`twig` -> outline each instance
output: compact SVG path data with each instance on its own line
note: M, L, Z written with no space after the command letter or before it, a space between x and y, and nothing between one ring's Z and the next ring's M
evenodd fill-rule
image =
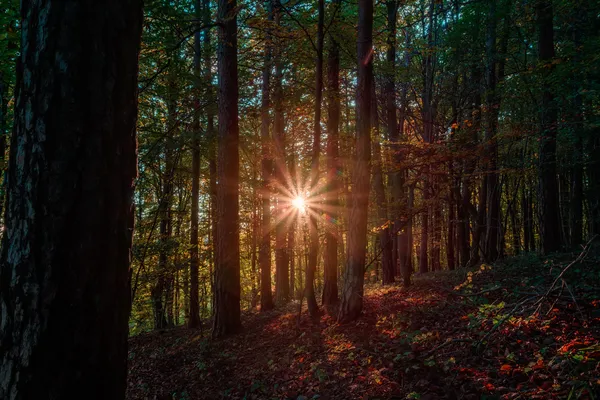
M426 353L421 357L423 358L428 358L441 349L453 343L471 343L474 341L471 339L448 339L448 340L440 345L437 346Z
M518 308L529 301L534 299L533 297L529 297L524 300L516 304L514 308L497 323L491 328L488 332L477 344L476 348L479 350L480 346L505 322L514 315Z

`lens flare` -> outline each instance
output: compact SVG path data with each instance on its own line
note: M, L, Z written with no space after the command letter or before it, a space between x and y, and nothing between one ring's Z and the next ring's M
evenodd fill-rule
M305 210L305 199L301 197L297 197L292 200L292 205L297 209L302 212L306 211Z

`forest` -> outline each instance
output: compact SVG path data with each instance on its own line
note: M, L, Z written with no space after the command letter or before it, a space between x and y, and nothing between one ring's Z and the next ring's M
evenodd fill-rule
M204 399L600 399L600 0L0 0L0 400L113 399L183 400Z

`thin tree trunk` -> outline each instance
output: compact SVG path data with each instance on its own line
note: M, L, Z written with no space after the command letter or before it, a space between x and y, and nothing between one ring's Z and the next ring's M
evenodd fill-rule
M272 295L271 272L271 203L270 199L272 191L272 172L273 168L272 163L272 149L271 151L272 139L270 133L270 128L271 122L269 114L270 106L270 83L272 64L272 40L270 27L268 26L266 32L266 39L262 77L261 122L261 134L262 156L261 166L262 170L262 190L261 194L262 202L262 216L259 260L261 275L260 297L261 301L261 311L264 312L272 309L274 305ZM267 1L268 13L268 23L271 24L273 20L273 9L271 1Z
M314 123L313 128L313 143L311 163L311 188L317 188L319 170L319 160L321 133L321 109L323 85L323 54L324 32L324 0L318 0L318 26L316 51L315 90ZM316 211L311 210L309 214L310 241L309 252L309 264L307 265L306 274L305 290L309 314L314 318L318 316L319 311L314 291L314 281L318 258L319 242Z
M381 252L381 266L383 277L382 281L384 285L391 284L394 282L394 266L392 263L392 252L393 248L391 240L390 229L390 222L388 216L387 202L383 179L381 149L380 143L379 120L375 86L373 83L372 88L372 104L371 113L373 130L375 134L373 144L372 183L375 193L378 221L379 238L378 243L378 247L374 248L376 253Z
M142 21L142 2L133 0L109 0L102 2L21 2L22 27L36 27L23 31L20 57L22 61L17 71L15 116L9 169L0 273L0 399L124 399L126 386L128 321L131 304L130 267L134 211L133 202L137 163L136 156L137 73Z
M499 186L498 167L498 150L496 134L497 129L499 100L496 91L497 69L496 30L497 26L496 19L496 0L489 0L486 46L487 55L486 82L487 89L486 104L485 144L486 154L489 159L486 164L485 185L487 204L485 248L488 261L493 262L497 260L499 255L499 237L501 216L500 215L500 204L501 190Z
M327 192L328 206L327 213L330 217L326 228L325 245L324 278L324 287L322 297L322 306L329 306L338 303L338 236L340 235L339 222L340 217L339 212L340 207L339 198L339 180L338 173L340 169L339 160L339 134L340 112L340 86L339 82L340 64L339 44L334 36L330 35L328 56L327 75L328 84L327 93L328 110L327 129L328 136L327 141ZM341 0L334 0L334 7L341 7ZM332 23L332 28L337 27L335 19Z
M273 97L274 105L274 122L273 135L275 143L275 170L277 189L277 202L275 210L278 221L275 228L275 251L276 273L275 298L277 303L285 303L289 298L289 287L288 266L286 254L286 238L287 234L286 227L287 222L283 218L286 212L285 208L287 205L286 196L283 189L287 187L285 172L287 168L285 158L285 131L283 101L283 90L282 86L283 74L283 67L281 59L282 50L279 44L275 50L275 70L274 93ZM279 0L272 0L273 4L274 16L276 25L280 26L281 14L281 5Z
M194 111L192 153L192 186L190 236L190 312L188 324L189 328L196 328L200 326L199 305L199 294L198 279L199 275L198 230L200 171L200 102L199 95L200 88L197 84L195 88ZM199 81L201 63L201 40L199 29L194 36L194 74ZM195 10L196 18L200 19L201 15L201 0L195 0Z
M203 24L208 27L204 31L203 43L204 45L204 79L206 87L206 99L208 103L206 117L207 121L206 130L206 135L210 144L209 169L209 181L210 213L211 231L209 241L211 244L211 257L209 261L209 276L211 292L211 313L214 313L214 270L216 263L217 217L216 219L217 205L217 178L216 143L217 139L216 131L214 127L215 108L215 101L212 80L211 39L210 28L208 28L211 20L210 0L203 0Z

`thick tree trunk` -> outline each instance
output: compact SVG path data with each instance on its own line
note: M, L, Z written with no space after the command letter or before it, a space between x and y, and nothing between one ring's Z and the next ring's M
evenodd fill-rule
M557 109L554 103L554 95L552 91L552 84L549 80L554 68L552 62L555 54L554 47L553 11L552 2L545 0L538 0L537 4L539 60L544 66L543 70L544 88L540 113L541 131L539 153L539 219L542 249L545 254L559 251L561 247L561 237L560 208L558 202L559 195L556 174L556 145L557 123Z
M325 239L324 282L324 287L322 297L322 305L327 306L338 303L338 283L337 279L338 269L338 237L340 233L339 225L339 194L340 190L338 173L340 168L339 163L339 138L340 108L340 86L339 82L340 64L340 57L339 44L334 36L330 35L328 56L327 75L328 84L327 91L328 112L327 129L327 193L328 205L327 214L329 215ZM334 0L334 7L341 7L341 0ZM332 26L337 26L334 19Z
M270 32L270 27L268 26L266 32L266 39L262 77L261 122L261 134L262 156L261 166L262 170L262 190L261 194L262 202L262 216L259 259L261 278L260 294L262 312L267 311L272 309L274 305L272 295L271 272L271 213L272 173L273 168L272 163L272 141L270 131L271 120L269 115L270 105L270 83L272 64L272 38ZM268 3L268 23L271 24L273 20L273 9L270 0Z
M14 133L12 137L0 279L0 399L123 399L126 387L128 322L130 307L130 253L132 242L134 181L136 174L137 57L139 50L142 22L142 3L134 0L108 0L104 2L21 2L23 38L17 78Z
M353 182L348 234L348 256L345 274L342 302L338 319L342 322L346 322L356 319L362 313L363 301L365 263L367 240L367 223L369 192L370 160L371 99L373 80L372 34L373 26L373 0L358 0L358 41L357 50L358 78L356 102L357 127L356 156L353 172Z
M218 62L219 88L218 126L217 207L217 240L215 274L215 314L213 330L213 336L218 337L237 332L241 329L240 312L240 260L239 237L239 147L238 106L239 91L238 86L237 53L237 0L218 0L219 37Z
M191 328L196 328L200 326L199 305L199 266L198 229L199 221L198 217L199 209L200 161L200 88L198 83L195 88L193 131L192 154L192 180L190 238L190 311L188 325ZM199 81L200 77L201 61L201 37L199 29L194 36L194 74ZM201 0L195 0L195 10L196 18L200 19L201 15Z

